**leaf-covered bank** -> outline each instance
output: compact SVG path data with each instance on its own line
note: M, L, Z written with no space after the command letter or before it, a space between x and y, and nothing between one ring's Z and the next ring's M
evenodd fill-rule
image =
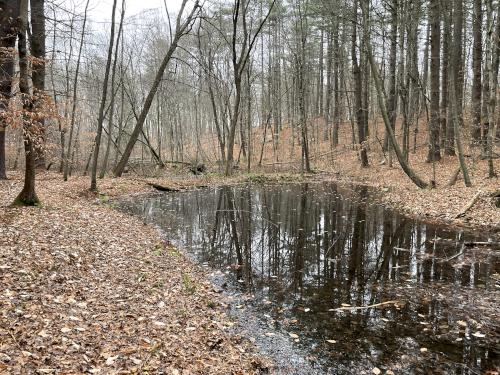
M102 180L100 200L86 191L87 179L78 178L66 183L53 174L39 176L38 190L43 206L31 208L9 207L22 181L15 179L0 183L0 306L0 373L156 373L160 371L170 374L240 374L266 372L269 365L253 349L247 341L226 331L233 324L224 312L224 301L206 280L204 271L160 239L155 229L110 207L107 197L141 191L145 186L143 182L130 180Z

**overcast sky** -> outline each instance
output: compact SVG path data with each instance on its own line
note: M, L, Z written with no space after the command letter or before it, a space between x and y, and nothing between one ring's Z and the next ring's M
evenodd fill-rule
M151 9L157 9L161 14L165 12L165 0L126 0L126 18L137 14L144 10ZM91 10L90 12L91 18L97 21L109 21L111 18L111 13L113 0L91 0L90 6ZM182 0L166 0L166 2L168 9L171 14L176 13L180 7ZM121 0L117 0L118 7L121 7ZM116 18L119 19L119 13L117 12Z

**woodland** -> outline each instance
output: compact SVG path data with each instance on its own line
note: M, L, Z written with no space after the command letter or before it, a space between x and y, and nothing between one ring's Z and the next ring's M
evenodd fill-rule
M379 203L406 215L471 233L471 240L457 233L458 243L478 250L478 269L473 287L483 274L497 286L490 295L481 289L481 314L486 314L484 326L473 319L470 328L483 340L483 330L499 328L492 317L498 308L498 258L494 249L500 242L500 109L499 100L500 36L500 0L164 0L161 7L129 13L127 8L136 0L0 0L0 372L12 373L138 373L162 370L173 374L272 373L273 362L239 331L226 313L231 303L207 279L207 273L143 220L116 210L114 200L156 191L169 192L246 184L271 185L332 181L361 189L370 188ZM252 222L250 194L244 210L232 205L236 199L224 190L218 203L229 201L227 222ZM389 374L398 368L371 362L362 369ZM372 304L367 307L403 309L398 299ZM336 222L347 216L360 223L368 219L357 205L355 214L337 215ZM239 249L237 228L229 228L227 245ZM498 364L498 350L481 357L486 366ZM456 262L464 253L444 254L439 262ZM364 224L348 242L349 247L365 235ZM333 202L338 196L325 194L329 210L341 210ZM409 246L412 229L405 228L400 240ZM399 237L397 231L383 242L389 248ZM374 219L374 225L388 231L392 224ZM474 304L463 290L464 312ZM310 204L299 198L298 213ZM298 234L299 247L310 243ZM352 308L344 303L328 311ZM288 338L297 343L300 337L293 332ZM461 316L457 328L470 321ZM277 225L264 219L271 231ZM316 228L325 222L314 217ZM336 239L327 250L337 249ZM337 340L326 339L327 348ZM188 213L201 219L204 213ZM484 340L496 341L493 333ZM418 355L428 355L424 346Z
M7 178L6 170L26 169L25 187L18 201L29 205L37 202L34 184L36 169L49 169L59 172L65 181L73 174L90 174L90 189L96 191L98 177L121 176L127 171L151 175L166 167L199 166L230 175L239 170L253 171L261 168L288 169L312 172L354 151L362 168L381 163L400 168L418 188L436 186L435 172L428 179L411 166L423 158L433 172L444 157L453 157L455 166L450 177L461 175L466 186L473 185L470 169L484 161L486 177L496 179L498 132L497 94L499 55L499 3L492 1L309 1L287 2L278 1L194 2L183 2L174 15L167 5L160 13L146 10L127 18L126 1L113 1L112 14L100 23L89 19L90 0L83 5L45 1L29 3L2 1L2 120L0 136L0 178Z

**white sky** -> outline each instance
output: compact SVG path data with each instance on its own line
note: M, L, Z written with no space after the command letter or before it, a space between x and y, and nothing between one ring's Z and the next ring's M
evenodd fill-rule
M154 9L164 14L165 10L165 1L171 15L176 14L180 7L182 0L126 0L125 4L126 11L125 16L128 17L135 15L147 9ZM110 21L113 0L91 0L90 7L90 17L97 21ZM116 18L119 19L121 0L117 0L117 11Z

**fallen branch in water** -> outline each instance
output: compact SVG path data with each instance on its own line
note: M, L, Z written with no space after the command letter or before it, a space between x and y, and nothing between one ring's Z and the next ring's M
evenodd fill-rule
M458 257L463 254L464 254L464 251L462 251L448 258L441 261L442 262L448 262Z
M394 305L400 302L401 301L395 300L390 300L392 301L387 301L375 304L364 306L357 306L359 307L351 306L345 306L338 308L334 309L330 309L329 311L333 311L352 310L359 310L373 308L382 306L387 305Z
M467 247L480 246L500 246L500 243L498 242L487 242L489 241L484 242L480 242L476 241L477 242L466 242L463 244Z

